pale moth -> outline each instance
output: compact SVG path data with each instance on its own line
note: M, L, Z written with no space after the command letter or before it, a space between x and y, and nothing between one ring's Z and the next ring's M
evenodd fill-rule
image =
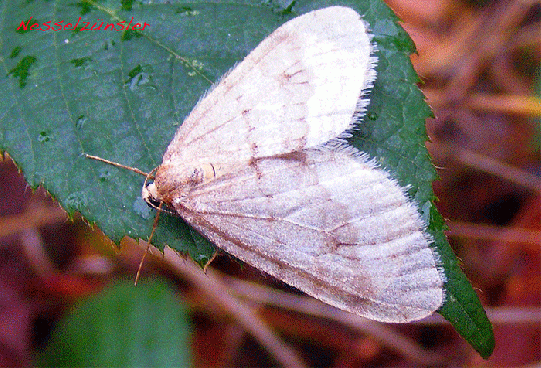
M404 190L382 169L342 139L349 136L348 131L364 112L369 100L363 96L376 77L372 43L364 22L356 11L346 7L334 6L310 12L286 22L266 38L238 65L202 98L180 127L163 156L163 162L157 169L154 182L143 186L143 197L150 204L163 203L220 248L249 264L333 306L375 320L387 322L404 322L420 319L436 311L444 301L444 274L416 206L406 195Z

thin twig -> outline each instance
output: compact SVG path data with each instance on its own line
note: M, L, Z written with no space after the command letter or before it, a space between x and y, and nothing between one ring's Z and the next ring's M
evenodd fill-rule
M517 167L508 164L492 158L452 144L439 144L438 146L441 152L446 152L460 162L470 167L502 178L510 182L521 186L527 189L541 194L541 179L534 175Z
M348 312L340 310L310 297L295 295L255 284L246 282L232 278L228 278L227 282L238 295L244 299L247 299L260 304L270 305L316 317L323 318L336 321L367 335L370 336L386 347L404 356L411 361L423 365L440 365L444 363L446 359L442 355L427 351L423 349L413 340L396 332L396 331L384 324L366 319Z
M68 217L65 211L61 207L41 206L25 212L21 214L6 216L0 218L0 237L11 235L21 232L28 229L38 228L42 226L66 221Z
M352 314L347 312L343 312L322 302L310 297L296 295L233 278L228 276L226 279L228 285L242 298L260 304L264 304L314 316L327 318L357 328L362 332L369 333L369 331L364 327L373 324L381 324ZM541 308L536 306L534 307L484 307L487 315L493 324L530 324L539 325L541 322ZM433 314L418 321L409 322L410 324L419 325L450 325L441 315ZM385 331L385 334L397 334L393 330Z
M295 351L288 346L266 325L256 313L243 302L237 298L233 297L228 286L222 282L215 272L211 269L207 269L206 273L190 259L184 259L176 252L169 247L165 247L163 260L173 268L173 270L180 274L191 282L202 292L206 293L217 303L234 317L241 326L247 331L281 363L284 367L299 368L307 367Z
M526 116L541 116L541 98L527 95L512 95L508 94L498 95L482 93L472 93L465 101L467 107L475 111L510 114ZM445 106L446 100L445 94L434 89L425 88L423 91L426 96L429 104L436 107Z
M524 243L532 246L532 249L539 249L541 246L541 231L532 229L505 227L481 224L475 224L457 221L448 222L449 229L446 233L448 236L461 237L472 239L480 239L494 241L514 243Z

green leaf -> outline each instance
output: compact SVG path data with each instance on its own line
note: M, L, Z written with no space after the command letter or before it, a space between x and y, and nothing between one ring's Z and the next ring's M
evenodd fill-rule
M109 286L101 292L76 306L54 331L47 347L40 357L39 366L72 367L149 367L172 366L185 367L190 366L190 350L189 339L191 332L185 309L169 287L162 281L144 281L137 286L133 286L133 281L123 281Z
M440 312L484 356L490 355L493 347L492 330L476 295L460 268L443 234L443 222L435 210L431 184L436 175L424 145L426 138L424 122L431 113L416 85L418 78L411 66L409 55L414 49L413 43L397 22L397 18L381 0L335 1L239 1L225 2L193 1L189 3L170 1L147 3L131 2L85 1L52 7L46 2L11 1L10 12L2 24L1 54L5 72L3 77L0 102L0 149L7 150L23 171L32 188L42 184L70 214L78 210L90 222L96 222L111 239L118 241L124 236L147 238L152 230L153 214L142 201L140 193L144 178L131 172L86 159L81 153L92 154L149 172L160 164L162 155L179 125L209 87L282 23L305 12L337 3L355 8L369 24L378 46L378 73L366 116L349 142L379 161L408 191L410 196L416 201L434 239L447 279L447 300ZM163 215L153 241L159 248L167 244L203 264L213 255L214 247L188 227L182 220ZM71 23L71 29L57 31L21 30L21 22L42 24L48 21ZM123 21L149 25L143 30L115 31L105 26ZM85 21L97 28L103 22L101 30L85 30Z
M371 22L368 13L366 18L372 26L378 46L378 75L366 117L358 132L352 139L352 144L376 158L380 164L394 174L395 178L404 186L409 186L409 195L417 202L422 216L429 225L427 229L434 239L434 245L440 257L446 279L445 288L446 295L445 302L438 312L453 325L460 335L474 347L482 357L487 358L492 354L495 343L492 326L474 290L459 266L456 258L443 232L445 228L444 221L434 205L435 199L431 184L437 177L424 144L427 139L425 128L425 120L433 115L425 102L424 97L415 84L419 80L409 61L409 54L414 51L414 47L408 36L396 24L392 16Z

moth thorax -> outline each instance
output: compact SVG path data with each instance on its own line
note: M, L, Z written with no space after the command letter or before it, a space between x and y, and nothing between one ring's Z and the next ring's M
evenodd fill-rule
M162 164L158 169L156 173L156 177L154 183L155 197L166 203L170 204L176 198L185 196L195 187L210 181L215 178L215 172L212 164L208 163L193 165L188 165L175 161L171 161Z

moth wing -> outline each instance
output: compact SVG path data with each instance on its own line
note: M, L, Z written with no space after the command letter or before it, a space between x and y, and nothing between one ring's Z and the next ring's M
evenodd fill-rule
M224 77L196 106L180 127L164 156L164 163L173 160L186 163L203 162L225 163L236 162L247 162L253 158L283 154L322 144L338 136L352 125L354 113L366 104L365 100L359 99L363 90L370 85L375 77L374 64L376 59L371 56L371 45L364 23L353 9L343 7L330 7L302 15L285 23L265 39L239 64Z
M438 256L429 246L430 240L423 231L424 227L414 206L410 204L403 191L384 171L377 168L363 157L353 157L350 153L327 150L309 150L290 157L261 159L235 173L227 175L193 190L185 200L176 199L173 204L178 213L216 245L249 264L331 305L376 320L387 322L405 322L422 318L437 310L443 304L443 276L438 268Z

